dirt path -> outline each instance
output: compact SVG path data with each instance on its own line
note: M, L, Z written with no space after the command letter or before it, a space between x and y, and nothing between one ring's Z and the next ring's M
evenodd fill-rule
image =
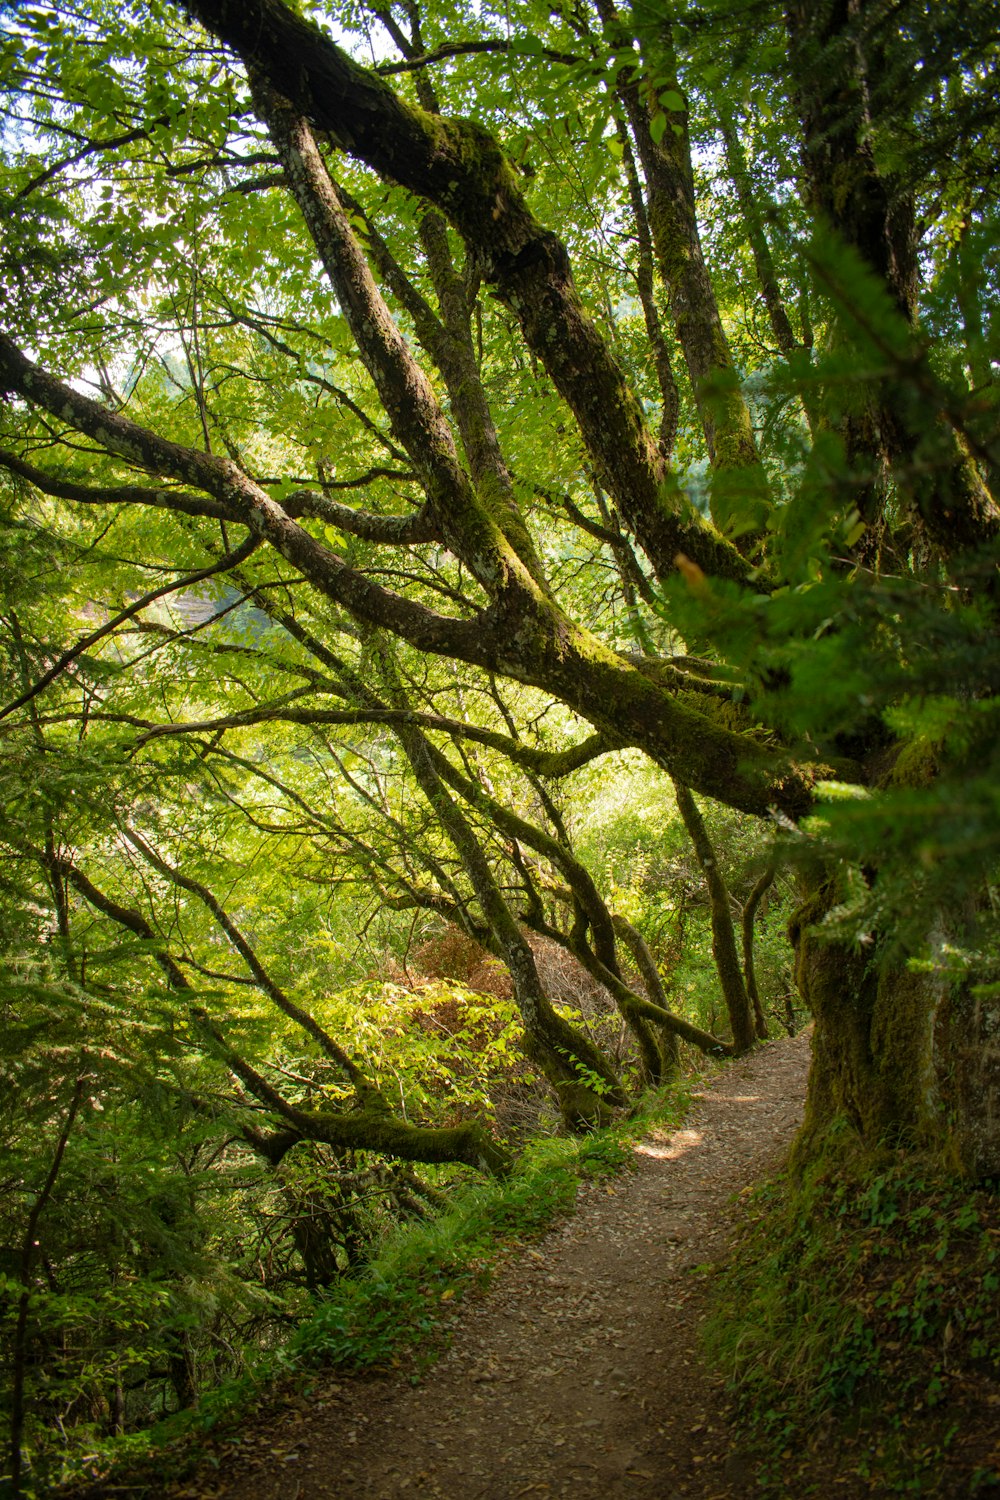
M724 1398L699 1357L697 1330L703 1311L704 1283L696 1268L719 1258L724 1249L731 1196L778 1164L800 1118L808 1060L808 1036L773 1043L719 1075L699 1096L683 1129L653 1134L638 1147L638 1172L611 1184L594 1182L581 1187L577 1213L507 1265L487 1295L461 1315L452 1348L416 1387L401 1378L327 1383L306 1404L246 1437L238 1455L230 1449L214 1482L172 1492L237 1500L389 1500L399 1496L443 1497L448 1500L533 1500L561 1496L671 1500L678 1496L734 1500L751 1492L753 1476L718 1415Z

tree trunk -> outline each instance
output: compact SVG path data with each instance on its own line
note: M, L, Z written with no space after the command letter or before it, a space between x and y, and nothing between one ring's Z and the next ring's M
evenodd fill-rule
M729 893L719 869L717 859L703 820L690 790L679 782L674 782L677 805L692 843L706 882L710 905L713 955L729 1019L735 1055L740 1055L750 1050L755 1042L755 1026L749 998L741 969L730 905Z
M750 416L731 354L702 247L698 224L687 110L675 76L670 91L681 104L670 113L668 126L658 141L654 139L651 114L636 83L623 81L619 91L630 122L646 183L649 229L668 298L676 334L687 366L714 475L710 504L713 522L724 532L732 531L741 550L746 550L762 519L768 489Z
M754 926L756 916L761 900L774 881L776 870L772 860L757 880L743 908L742 923L743 969L748 997L753 1008L757 1038L765 1040L769 1034L757 984L754 957Z
M764 230L762 214L758 205L744 151L734 117L724 108L719 109L718 120L724 143L729 174L735 188L743 220L743 229L752 253L762 295L776 343L783 354L790 355L799 347L785 307L771 250Z
M524 1028L522 1048L553 1088L565 1123L570 1130L587 1129L610 1122L612 1108L625 1105L624 1089L607 1059L594 1043L555 1011L541 985L531 948L524 937L499 888L471 825L448 793L439 774L437 760L424 737L415 727L396 730L417 780L442 827L463 862L484 917L511 976L515 1000Z
M629 949L641 976L649 1001L669 1010L668 998L654 958L642 934L622 916L617 915L613 918L615 931ZM680 1062L679 1040L676 1033L661 1025L651 1029L652 1039L657 1051L658 1065L658 1076L650 1081L661 1082L677 1073Z
M968 976L949 973L944 963L935 971L915 971L900 956L881 961L875 942L865 951L823 937L816 926L839 899L834 880L818 877L790 924L799 990L814 1015L815 1027L805 1126L796 1151L799 1161L812 1154L826 1130L839 1118L848 1120L865 1143L915 1146L940 1152L972 1176L993 1176L1000 1172L1000 996L977 991ZM940 954L946 942L943 932L935 946Z
M786 7L789 55L803 128L803 173L808 204L841 244L851 248L879 279L904 324L915 329L918 315L919 247L914 196L904 182L880 170L875 154L870 107L871 86L884 64L879 26L870 25L876 8L866 3L847 5L841 0L790 0ZM926 426L926 407L914 405L906 368L919 351L916 344L890 357L890 370L877 381L859 381L839 425L848 458L861 475L875 474L859 483L856 505L868 529L861 552L874 562L886 531L885 505L891 469L934 546L944 558L980 546L1000 533L1000 516L964 443L945 421ZM835 263L824 268L817 266L841 309L849 307L855 296ZM849 329L838 336L853 338Z

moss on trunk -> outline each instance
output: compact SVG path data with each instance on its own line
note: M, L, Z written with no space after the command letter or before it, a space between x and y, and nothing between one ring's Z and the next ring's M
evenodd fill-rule
M882 956L875 946L864 952L823 934L820 924L838 899L835 882L819 878L793 918L790 933L796 952L796 981L816 1020L805 1124L796 1152L803 1162L836 1119L846 1118L867 1144L930 1148L972 1176L997 1175L1000 1163L1000 1000L944 967L913 966L902 956Z

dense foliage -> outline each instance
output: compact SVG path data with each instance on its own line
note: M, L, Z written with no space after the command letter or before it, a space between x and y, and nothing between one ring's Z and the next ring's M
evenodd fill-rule
M997 41L990 6L731 0L460 7L232 0L0 4L0 299L0 771L3 796L0 1291L15 1489L33 1483L50 1430L67 1450L179 1408L286 1332L401 1221L429 1219L463 1173L504 1175L533 1127L593 1128L678 1070L681 1046L731 1055L810 1008L817 1046L803 1158L838 1119L869 1141L934 1147L979 1177L1000 1171L1000 1021L996 972L997 742Z

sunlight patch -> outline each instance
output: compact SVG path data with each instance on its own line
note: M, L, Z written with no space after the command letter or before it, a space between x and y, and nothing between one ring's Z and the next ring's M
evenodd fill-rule
M703 1135L701 1131L688 1129L678 1131L671 1137L669 1145L664 1147L655 1146L647 1142L640 1143L635 1148L636 1152L658 1159L667 1160L677 1159L689 1150L702 1142Z

